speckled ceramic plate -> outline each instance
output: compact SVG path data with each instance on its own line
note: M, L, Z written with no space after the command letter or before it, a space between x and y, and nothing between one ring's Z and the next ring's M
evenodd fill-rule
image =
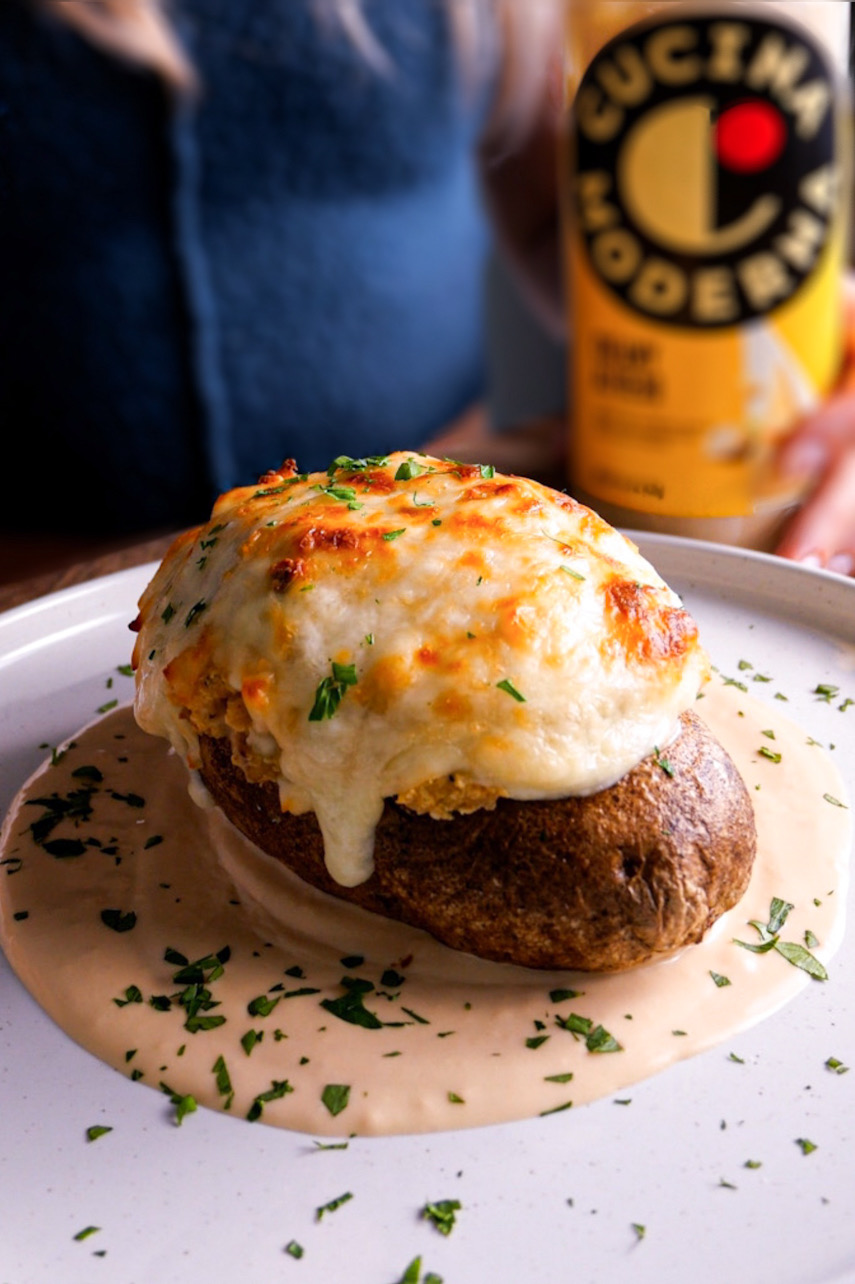
M0 1279L5 1284L158 1284L292 1279L305 1284L395 1284L415 1258L447 1284L518 1284L525 1280L662 1282L690 1277L697 1284L749 1277L778 1284L823 1284L855 1277L855 929L832 961L828 983L812 983L788 1006L728 1043L666 1071L614 1099L524 1123L426 1136L352 1140L346 1150L319 1150L310 1138L200 1110L177 1129L166 1097L118 1075L74 1044L46 1017L0 958ZM786 712L832 752L852 798L855 788L855 693L855 583L755 554L644 534L637 542L694 613L714 662L723 673L772 678L750 689L763 700L787 694ZM47 597L0 617L0 804L4 807L45 754L114 699L129 700L133 683L116 670L128 660L136 601L153 568L143 567ZM445 1237L419 1215L426 1201L457 1198L462 1206L451 1236ZM314 1211L347 1191L354 1197L319 1223ZM92 1145L85 1129L100 1122L114 1130ZM850 1075L827 1068L829 1057L854 1068ZM304 1247L299 1261L284 1251L291 1240ZM839 690L834 700L816 696L819 685Z

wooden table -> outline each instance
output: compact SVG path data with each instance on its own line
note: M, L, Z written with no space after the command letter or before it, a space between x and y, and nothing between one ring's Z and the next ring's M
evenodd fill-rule
M54 560L47 555L42 558L43 565L54 561L52 569L43 570L36 574L0 585L0 612L47 594L117 571L161 559L174 536L170 534L120 546L86 559L71 562L58 551Z

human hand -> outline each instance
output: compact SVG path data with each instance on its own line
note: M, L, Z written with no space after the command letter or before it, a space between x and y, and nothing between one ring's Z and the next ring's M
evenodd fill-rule
M776 551L784 557L849 576L855 576L855 278L847 281L846 306L846 345L843 374L836 390L817 412L809 417L791 437L781 453L780 464L783 470L794 475L812 474L818 478L815 488L788 526Z

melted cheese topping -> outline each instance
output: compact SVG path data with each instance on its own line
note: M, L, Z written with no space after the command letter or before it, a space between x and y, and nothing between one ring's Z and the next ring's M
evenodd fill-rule
M691 706L709 671L692 618L634 545L581 504L536 482L404 451L376 461L338 460L326 473L298 474L293 463L219 499L208 524L177 539L141 600L135 660L137 672L136 716L143 729L167 737L192 769L199 767L199 734L229 735L235 760L250 778L276 780L283 810L315 813L322 830L329 872L343 885L354 886L371 875L374 830L387 797L436 816L493 804L498 796L538 799L590 793L609 786L674 734L680 712Z

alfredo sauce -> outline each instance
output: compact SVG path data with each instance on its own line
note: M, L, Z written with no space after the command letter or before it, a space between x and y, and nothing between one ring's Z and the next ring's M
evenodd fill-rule
M734 758L755 804L759 856L744 900L718 922L704 941L673 958L620 975L544 973L481 961L442 946L418 930L367 913L311 889L246 841L213 808L201 809L188 796L186 767L164 742L139 731L129 709L119 710L81 733L25 786L9 813L3 835L0 922L3 948L25 987L71 1037L130 1079L169 1095L179 1112L201 1104L251 1120L322 1135L410 1133L467 1127L561 1111L613 1092L723 1041L774 1011L804 986L836 983L829 962L841 939L851 827L841 779L826 752L781 714L715 677L696 708Z

